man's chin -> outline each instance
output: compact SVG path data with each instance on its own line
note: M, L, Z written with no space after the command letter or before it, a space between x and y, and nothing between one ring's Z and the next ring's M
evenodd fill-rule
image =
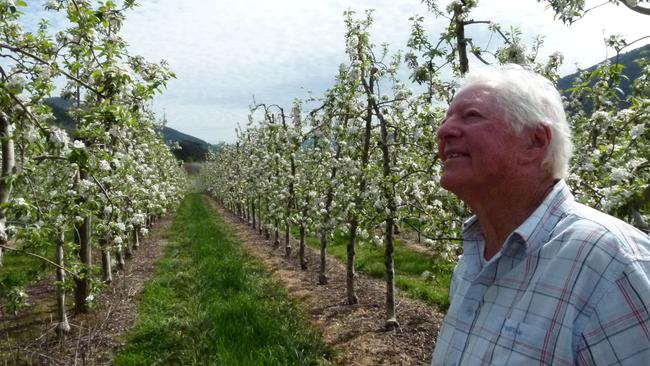
M439 181L441 187L455 195L459 197L463 190L467 185L467 179L462 179L461 177L450 175L445 175L444 172Z
M449 191L453 192L453 188L458 185L459 182L452 177L448 176L443 173L443 174L440 178L439 182L441 187Z

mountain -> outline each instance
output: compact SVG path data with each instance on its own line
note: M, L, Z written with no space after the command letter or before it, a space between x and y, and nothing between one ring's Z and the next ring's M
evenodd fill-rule
M54 124L64 129L69 135L73 134L76 128L76 123L69 115L67 111L73 107L73 102L59 97L55 97L51 98L47 98L44 102L51 108L56 120Z
M646 45L619 55L618 58L614 57L607 60L611 63L618 63L623 65L623 73L627 78L622 78L620 87L623 92L623 95L628 95L632 82L641 75L641 68L635 61L643 58L647 59L650 58L650 44ZM565 76L559 80L557 85L558 89L565 91L572 87L573 82L580 72L578 72ZM585 71L591 72L601 65L597 64L585 69ZM584 107L589 110L590 110L592 106L588 105Z
M178 142L182 149L172 151L177 159L187 162L191 162L204 161L207 153L216 147L198 138L191 136L169 127L163 126L162 132L165 143L168 145ZM67 131L71 136L76 128L76 122L69 116L68 111L73 106L73 102L59 97L45 99L45 103L51 108L56 119L55 124Z
M170 145L177 141L182 149L178 150L173 150L174 155L180 160L187 162L194 162L205 161L206 155L209 151L214 151L216 147L198 138L181 132L172 128L164 126L162 130L164 140L167 145Z

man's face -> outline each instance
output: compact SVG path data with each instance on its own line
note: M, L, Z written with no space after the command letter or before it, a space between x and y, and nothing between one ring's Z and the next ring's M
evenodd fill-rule
M458 195L461 199L481 197L481 193L486 192L495 184L506 183L518 174L517 158L523 146L523 139L515 134L505 121L505 112L498 104L491 87L480 85L473 85L463 90L455 96L438 131L439 149L438 153L443 163L443 172L440 182L444 188Z

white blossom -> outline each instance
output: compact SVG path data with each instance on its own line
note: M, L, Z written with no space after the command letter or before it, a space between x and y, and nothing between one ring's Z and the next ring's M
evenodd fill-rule
M644 133L645 129L645 125L642 123L643 124L638 124L632 127L630 134L632 139L635 139L639 137Z
M594 171L595 169L595 167L592 161L587 161L583 164L582 168L586 171Z
M111 169L110 163L109 163L105 160L100 160L99 163L99 169L103 171L110 171Z
M628 173L625 169L619 168L614 168L611 173L610 175L611 179L615 181L620 182L626 179L628 175Z
M79 190L82 194L83 195L89 191L94 187L94 183L91 181L87 179L81 179L79 182Z
M3 219L1 220L0 221L0 239L4 241L7 241L8 237L7 232L6 234L5 220Z
M53 127L51 131L50 137L50 141L56 144L57 145L63 145L65 148L69 142L69 137L67 133L63 130L56 127Z
M37 141L39 137L38 132L34 129L32 128L28 128L26 132L26 136L25 136L28 142L33 143Z

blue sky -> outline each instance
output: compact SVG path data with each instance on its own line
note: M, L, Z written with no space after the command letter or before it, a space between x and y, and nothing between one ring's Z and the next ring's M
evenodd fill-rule
M436 38L445 21L435 19L419 0L278 0L272 1L250 0L139 0L139 8L129 13L121 35L128 42L131 53L141 55L150 61L167 60L178 78L169 83L165 93L154 100L154 109L160 114L165 113L169 126L212 143L234 141L237 123L245 124L253 96L257 102L283 105L288 111L294 98L308 98L309 92L318 97L331 85L340 63L345 62L343 12L350 8L361 14L367 9L375 9L375 21L372 39L375 44L389 43L393 50L404 49L410 29L409 16L424 15L431 38ZM569 27L553 19L553 13L535 0L482 0L473 15L476 20L491 20L506 26L519 26L523 33L522 39L528 44L539 34L545 35L545 44L540 54L542 59L556 51L563 53L566 59L561 74L575 72L576 64L585 68L608 57L603 40L609 34L621 34L632 40L650 34L649 17L633 13L622 6L606 5L589 12L586 17ZM481 40L487 42L485 26L474 26L469 34L479 45ZM587 0L587 4L597 4L601 2ZM442 7L450 1L440 1Z

